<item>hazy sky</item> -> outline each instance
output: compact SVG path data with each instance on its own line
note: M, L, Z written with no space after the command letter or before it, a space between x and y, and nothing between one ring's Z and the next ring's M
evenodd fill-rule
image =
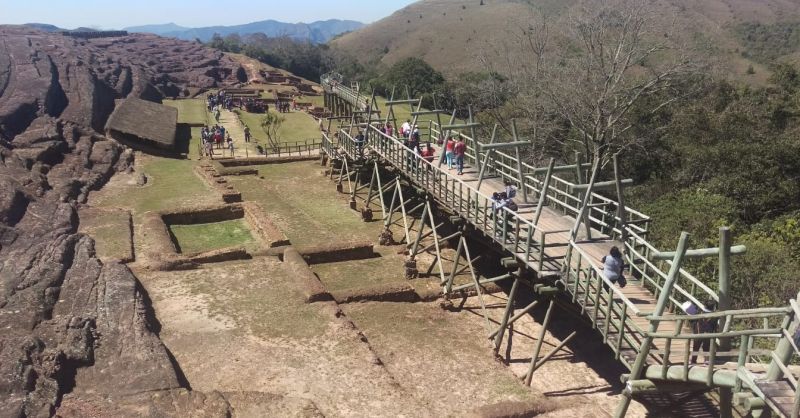
M415 0L215 0L24 0L0 0L0 24L46 23L69 29L81 26L96 27L103 29L118 29L129 26L173 22L180 25L190 27L240 24L269 19L293 23L332 19L343 19L356 20L368 23L378 20L409 4Z

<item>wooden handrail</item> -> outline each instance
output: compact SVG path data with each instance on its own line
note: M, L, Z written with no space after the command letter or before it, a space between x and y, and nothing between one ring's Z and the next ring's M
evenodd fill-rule
M608 286L611 288L616 297L618 297L627 305L629 310L634 314L641 317L641 310L617 287L609 280L606 278L601 269L590 262L589 263L590 267L597 273L599 278ZM594 259L576 244L574 241L570 241L570 245L583 257L589 260ZM580 270L580 265L576 267Z

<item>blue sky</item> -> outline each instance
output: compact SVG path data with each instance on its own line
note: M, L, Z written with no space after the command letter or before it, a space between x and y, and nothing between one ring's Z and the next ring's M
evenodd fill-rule
M108 29L116 29L129 26L172 22L189 27L240 24L269 19L293 23L332 19L349 19L369 23L380 19L415 1L413 0L204 0L5 0L0 0L0 24L47 23L66 28L86 26Z

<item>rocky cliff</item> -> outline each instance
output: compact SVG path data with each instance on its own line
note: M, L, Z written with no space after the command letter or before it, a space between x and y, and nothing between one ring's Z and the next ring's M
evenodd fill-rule
M184 95L205 88L236 83L237 64L226 56L195 43L144 35L84 40L17 27L0 27L0 417L52 416L67 392L91 398L112 399L121 414L147 413L153 393L166 393L168 399L182 392L182 385L169 353L156 335L157 327L144 292L126 265L103 263L95 257L93 240L78 233L77 205L86 201L88 193L101 187L115 172L129 168L134 155L100 133L117 100L131 95L156 101L166 96ZM199 393L181 399L196 409L208 404L224 413L224 401L212 402ZM170 402L172 406L155 408L168 414L179 402Z

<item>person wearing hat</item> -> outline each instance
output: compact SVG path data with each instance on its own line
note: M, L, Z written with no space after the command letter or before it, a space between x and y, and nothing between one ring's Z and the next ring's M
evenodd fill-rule
M691 329L693 334L715 333L718 325L718 318L701 318L696 320L691 321ZM703 304L696 305L692 302L687 302L688 304L684 310L691 315L696 315L704 313L711 313L716 309L717 303L712 299L710 299ZM711 338L697 338L693 340L691 364L696 364L698 355L701 352L710 353L710 348ZM708 363L708 356L706 356L707 361Z

